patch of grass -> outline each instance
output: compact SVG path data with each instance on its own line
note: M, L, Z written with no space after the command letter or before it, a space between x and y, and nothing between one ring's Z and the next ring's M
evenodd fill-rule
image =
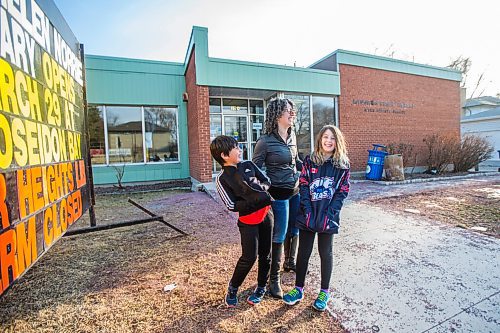
M244 301L256 285L256 266L251 272L241 287L240 304L236 309L228 309L222 304L227 284L240 254L239 235L234 216L228 213L216 202L203 193L162 192L131 195L133 199L159 214L165 214L165 219L189 233L187 237L179 237L174 231L158 222L62 238L0 300L0 331L13 332L212 332L343 332L339 324L327 313L317 313L310 308L314 294L295 307L287 307L282 302L266 297L263 303L254 308ZM98 197L96 212L99 224L131 219L134 213L143 218L145 214L125 202L130 195ZM163 292L163 286L175 282L178 287L170 292ZM291 274L285 278L285 290L292 288L293 279Z
M500 238L500 182L496 181L492 181L468 187L451 187L444 189L394 197L370 200L375 204L391 210L403 212L406 208L418 209L422 215L434 220L451 224L462 228L483 227L488 229L482 233L495 237Z

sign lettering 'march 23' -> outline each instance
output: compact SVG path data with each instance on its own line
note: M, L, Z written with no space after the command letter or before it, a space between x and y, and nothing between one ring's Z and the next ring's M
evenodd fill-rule
M0 0L0 295L64 234L68 227L77 221L88 207L88 191L86 169L87 158L84 131L83 75L78 42L51 0Z

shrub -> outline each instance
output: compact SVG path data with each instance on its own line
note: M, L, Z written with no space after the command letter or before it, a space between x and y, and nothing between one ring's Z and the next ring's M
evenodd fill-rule
M117 187L121 189L123 189L122 179L123 179L125 171L125 164L121 164L123 165L115 165L111 166L113 167L115 171L115 175L117 179Z
M476 166L480 163L490 158L494 150L494 148L486 138L471 134L465 134L462 138L460 143L454 152L452 161L454 165L454 172L464 172Z
M457 150L457 147L460 143L458 136L449 134L433 134L425 137L423 140L427 149L426 153L427 155L426 164L427 162L427 171L432 172L433 169L436 173L441 173L445 172L449 164L453 163L454 152Z

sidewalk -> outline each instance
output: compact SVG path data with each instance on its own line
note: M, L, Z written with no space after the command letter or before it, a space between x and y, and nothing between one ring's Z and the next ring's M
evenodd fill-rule
M364 204L364 199L394 196L453 186L464 186L499 179L499 175L459 180L446 180L435 182L386 186L365 182L352 184L350 196L342 213L342 231L334 239L334 268L332 282L334 296L329 309L347 331L355 332L500 332L500 240L444 224L414 217L396 215L375 207ZM311 259L306 292L316 293L319 286L319 257L315 246ZM218 199L212 184L207 186L209 193Z
M354 203L346 206L343 212L343 231L334 239L334 253L335 259L332 283L335 295L331 307L334 314L338 316L343 327L353 332L500 332L500 240L450 226L423 220L394 215L363 204ZM311 260L314 266L319 266L319 258L316 254Z

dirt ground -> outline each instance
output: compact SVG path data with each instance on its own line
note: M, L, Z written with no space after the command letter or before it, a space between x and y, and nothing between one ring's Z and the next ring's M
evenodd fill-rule
M60 240L0 299L0 332L246 332L342 332L339 323L328 313L319 313L310 308L314 295L306 293L306 299L294 307L288 307L281 302L266 297L263 303L253 308L244 301L256 285L255 267L241 288L240 305L235 309L227 309L222 303L229 278L240 254L239 236L234 218L206 194L177 191L165 191L128 195L114 195L98 196L96 211L99 225L146 217L141 211L126 202L129 196L156 213L165 214L166 220L190 234L181 238L172 230L158 222L67 237ZM284 284L286 291L293 286L293 275L285 272ZM178 286L170 292L163 292L163 286L174 283ZM76 225L76 227L88 227L87 216Z
M436 221L448 223L462 228L469 229L498 238L500 238L500 181L489 181L466 187L458 186L453 186L437 191L431 191L385 198L369 200L368 202L392 211L413 215L417 214ZM478 230L474 228L481 228Z

